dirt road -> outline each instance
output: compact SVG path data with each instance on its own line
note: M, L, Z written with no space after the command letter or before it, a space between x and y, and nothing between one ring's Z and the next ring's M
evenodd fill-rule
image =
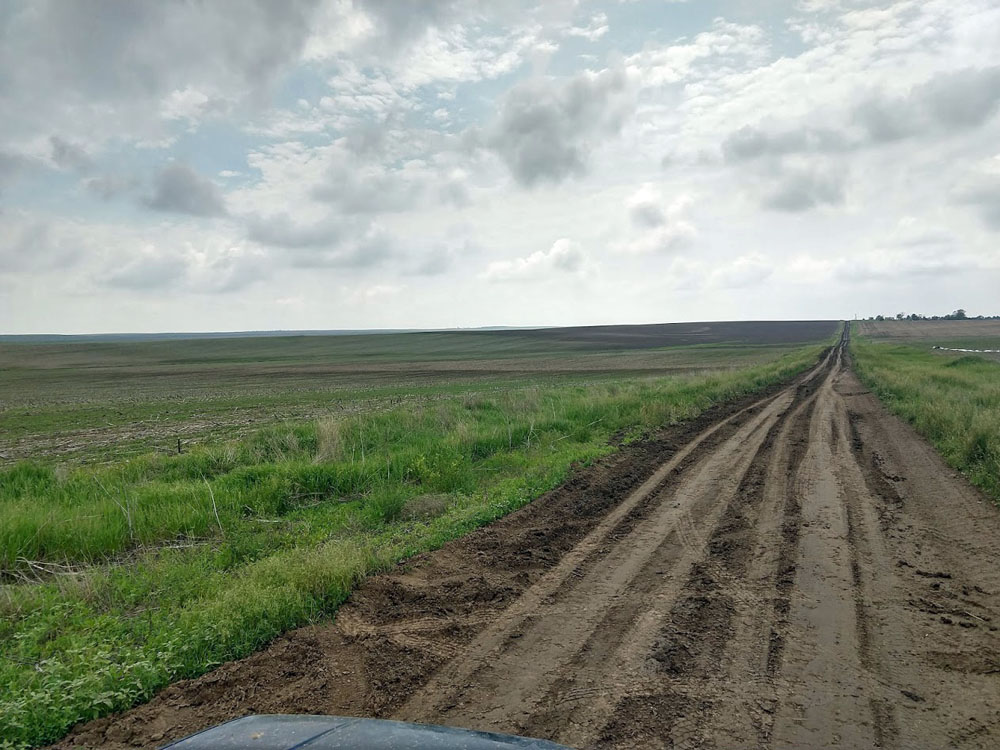
M967 748L1000 747L1000 514L907 427L888 415L851 373L844 341L812 372L758 400L716 410L579 472L568 484L505 519L365 584L331 624L294 631L252 657L167 689L146 707L83 726L62 745L151 746L231 717L254 712L306 712L388 717L525 734L580 747Z

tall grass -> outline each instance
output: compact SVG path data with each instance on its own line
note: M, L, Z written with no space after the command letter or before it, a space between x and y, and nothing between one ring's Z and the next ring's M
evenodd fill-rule
M0 594L0 747L27 747L56 740L77 722L129 707L176 679L199 675L221 662L246 655L285 630L330 615L364 576L511 512L563 481L574 463L587 462L612 450L610 436L633 438L658 427L691 418L716 403L754 392L814 364L820 347L808 347L765 365L710 375L504 391L310 423L276 425L247 440L195 450L180 456L150 455L108 467L61 471L42 464L23 464L0 473L0 557L6 582Z
M945 355L914 347L874 343L855 338L852 345L857 371L862 379L892 411L908 421L937 448L949 465L967 475L970 481L1000 502L1000 363L976 356Z

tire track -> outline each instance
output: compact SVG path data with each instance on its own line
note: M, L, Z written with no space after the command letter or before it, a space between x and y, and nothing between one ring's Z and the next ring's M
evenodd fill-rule
M519 728L530 718L530 707L545 691L544 685L558 679L560 668L580 649L609 613L611 618L626 622L630 616L619 612L624 606L630 614L654 593L663 576L699 557L707 531L724 509L718 499L732 491L733 479L720 479L720 464L750 466L740 448L748 441L760 441L784 400L779 396L715 449L703 452L697 464L673 480L680 486L666 498L657 481L647 493L645 485L602 525L567 556L554 571L529 590L470 645L468 652L443 668L424 689L410 700L395 716L404 720L438 710L453 723L490 725L514 722ZM687 454L676 457L661 469L667 477L687 458ZM642 510L648 497L654 498L652 513L636 518L632 510ZM677 527L691 525L685 545ZM461 705L474 707L466 712Z
M637 523L620 523L600 542L600 566L588 549L589 566L574 566L577 577L571 580L557 571L511 608L513 616L504 616L468 648L477 658L460 657L442 671L395 716L406 719L437 711L455 723L480 726L513 726L521 733L538 734L555 724L568 727L560 741L583 745L604 723L591 719L611 712L632 679L627 661L645 661L650 646L656 659L677 672L697 643L656 651L657 621L674 606L678 618L721 622L732 607L714 594L719 579L738 580L745 567L749 550L744 543L754 524L753 514L763 492L770 455L790 410L813 392L833 361L830 356L798 388L790 388L767 404L756 416L709 452L700 454L698 465L685 474L670 476L673 487L644 496L645 505L655 501L656 510ZM570 567L582 550L597 541L589 538L563 562ZM678 466L688 457L678 456L671 462ZM676 467L669 464L663 468L669 476ZM693 621L681 629L686 633L694 629Z
M694 565L683 593L658 624L660 628L651 652L654 667L645 674L635 673L632 694L625 696L610 714L614 716L594 742L595 746L654 746L665 739L670 747L708 747L728 735L721 746L759 734L762 670L759 664L769 639L760 614L770 609L769 585L752 585L760 578L773 578L774 557L762 572L760 563L774 542L761 532L762 516L773 515L780 504L773 488L776 477L783 480L789 458L786 448L790 435L808 426L818 384L827 378L828 367L795 388L791 403L756 450L752 464L727 507L727 513L716 528L704 558ZM647 732L636 718L653 709L662 721ZM747 681L758 682L753 696L747 701Z

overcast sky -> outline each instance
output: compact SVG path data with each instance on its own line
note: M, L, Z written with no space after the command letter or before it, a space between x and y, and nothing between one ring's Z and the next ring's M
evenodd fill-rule
M1000 314L1000 5L994 0L936 0L874 3L849 0L760 0L475 2L364 1L156 2L0 0L0 333L555 325L712 319L837 318L904 311Z

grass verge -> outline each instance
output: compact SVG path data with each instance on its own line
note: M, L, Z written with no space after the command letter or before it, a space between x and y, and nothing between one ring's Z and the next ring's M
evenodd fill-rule
M909 422L934 445L949 465L965 474L972 482L1000 503L1000 364L978 356L937 353L909 346L874 343L855 337L851 346L858 375L891 411Z
M21 464L0 473L0 552L4 580L0 602L0 748L30 747L57 740L74 724L135 705L176 679L197 676L226 661L248 655L285 630L330 616L361 579L415 553L431 549L519 508L563 481L571 469L612 451L610 437L638 438L646 431L694 417L713 404L741 397L788 378L815 363L820 346L802 348L766 365L704 376L551 387L453 399L331 421L283 425L262 431L251 439L198 450L179 456L146 456L111 466L63 472L47 465Z

